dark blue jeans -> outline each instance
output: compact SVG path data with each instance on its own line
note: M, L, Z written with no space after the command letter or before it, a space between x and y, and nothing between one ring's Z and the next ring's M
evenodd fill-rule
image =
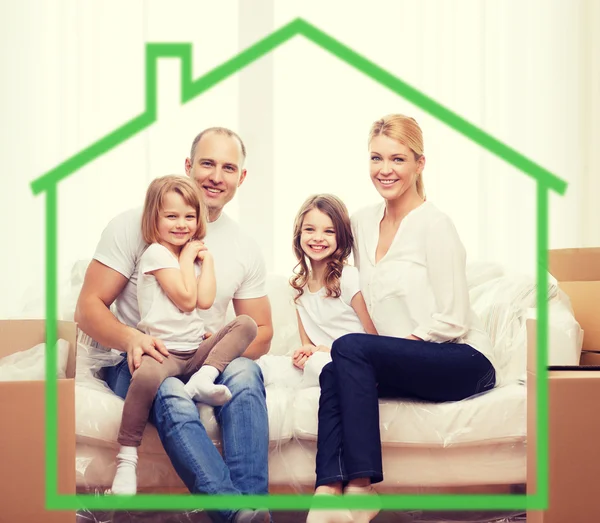
M495 370L489 360L477 350L465 344L437 343L365 334L348 334L336 340L332 347L332 362L325 366L320 376L321 393L318 416L318 438L316 464L317 486L369 477L373 484L383 480L378 398L412 398L435 402L458 401L494 388L495 382Z

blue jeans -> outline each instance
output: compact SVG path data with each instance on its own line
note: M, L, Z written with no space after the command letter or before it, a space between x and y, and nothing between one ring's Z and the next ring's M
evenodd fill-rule
M382 482L383 477L378 398L413 398L433 402L459 401L491 389L495 386L495 370L488 358L467 344L437 343L365 334L348 334L336 340L331 348L332 361L323 368L320 377L321 392L318 415L318 435L316 464L317 486L369 477L372 483Z
M183 382L170 376L160 386L151 411L150 420L156 427L162 443L174 468L191 493L218 494L268 494L268 449L269 439L266 400L262 372L255 362L246 358L237 358L231 362L217 379L215 383L226 385L232 393L232 399L222 407L215 407L215 415L220 425L223 445L223 458L219 453L202 425L196 405L183 390ZM131 378L126 358L120 364L105 369L105 379L110 388L119 396L125 398ZM232 521L235 511L221 511L210 515L216 520Z

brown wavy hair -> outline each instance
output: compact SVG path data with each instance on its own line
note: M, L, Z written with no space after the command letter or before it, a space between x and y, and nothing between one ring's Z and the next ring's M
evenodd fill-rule
M313 209L317 209L327 215L332 221L336 236L337 250L328 258L324 278L324 283L326 290L326 297L338 298L341 294L340 283L343 267L351 253L354 241L348 211L344 203L337 197L331 194L318 194L310 197L303 203L294 221L293 236L293 251L298 261L294 269L294 274L290 280L290 284L297 292L294 302L303 294L303 289L307 283L309 274L308 258L301 247L301 231L305 215Z
M159 214L163 206L163 200L165 195L170 192L175 192L181 196L186 204L194 208L196 212L196 217L197 228L193 236L192 240L202 240L206 234L207 224L207 210L197 185L188 176L174 175L168 175L153 180L150 184L147 190L142 218L142 233L144 241L149 244L156 243L159 241L158 225Z

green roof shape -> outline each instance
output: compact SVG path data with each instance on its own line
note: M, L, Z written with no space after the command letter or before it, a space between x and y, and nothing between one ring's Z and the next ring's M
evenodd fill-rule
M496 155L550 189L564 195L567 186L566 182L547 170L500 141L340 42L301 18L297 18L195 80L192 79L192 43L146 43L146 103L144 112L77 153L30 183L32 191L36 195L49 189L81 168L151 125L157 120L157 63L160 58L179 58L181 62L181 104L186 103L275 49L297 35L301 35L346 63L435 117L485 149Z

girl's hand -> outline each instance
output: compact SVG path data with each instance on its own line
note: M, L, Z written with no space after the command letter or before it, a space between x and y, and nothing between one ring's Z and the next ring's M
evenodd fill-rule
M203 244L199 251L198 250L197 258L199 261L203 261L208 258L212 258L212 254L208 251L207 247Z
M203 242L198 240L192 240L185 245L181 250L179 258L182 259L189 259L193 263L198 256L198 254L202 248L205 248Z
M303 370L305 364L309 357L316 351L316 347L312 345L304 345L295 351L292 357L293 365L302 370Z

